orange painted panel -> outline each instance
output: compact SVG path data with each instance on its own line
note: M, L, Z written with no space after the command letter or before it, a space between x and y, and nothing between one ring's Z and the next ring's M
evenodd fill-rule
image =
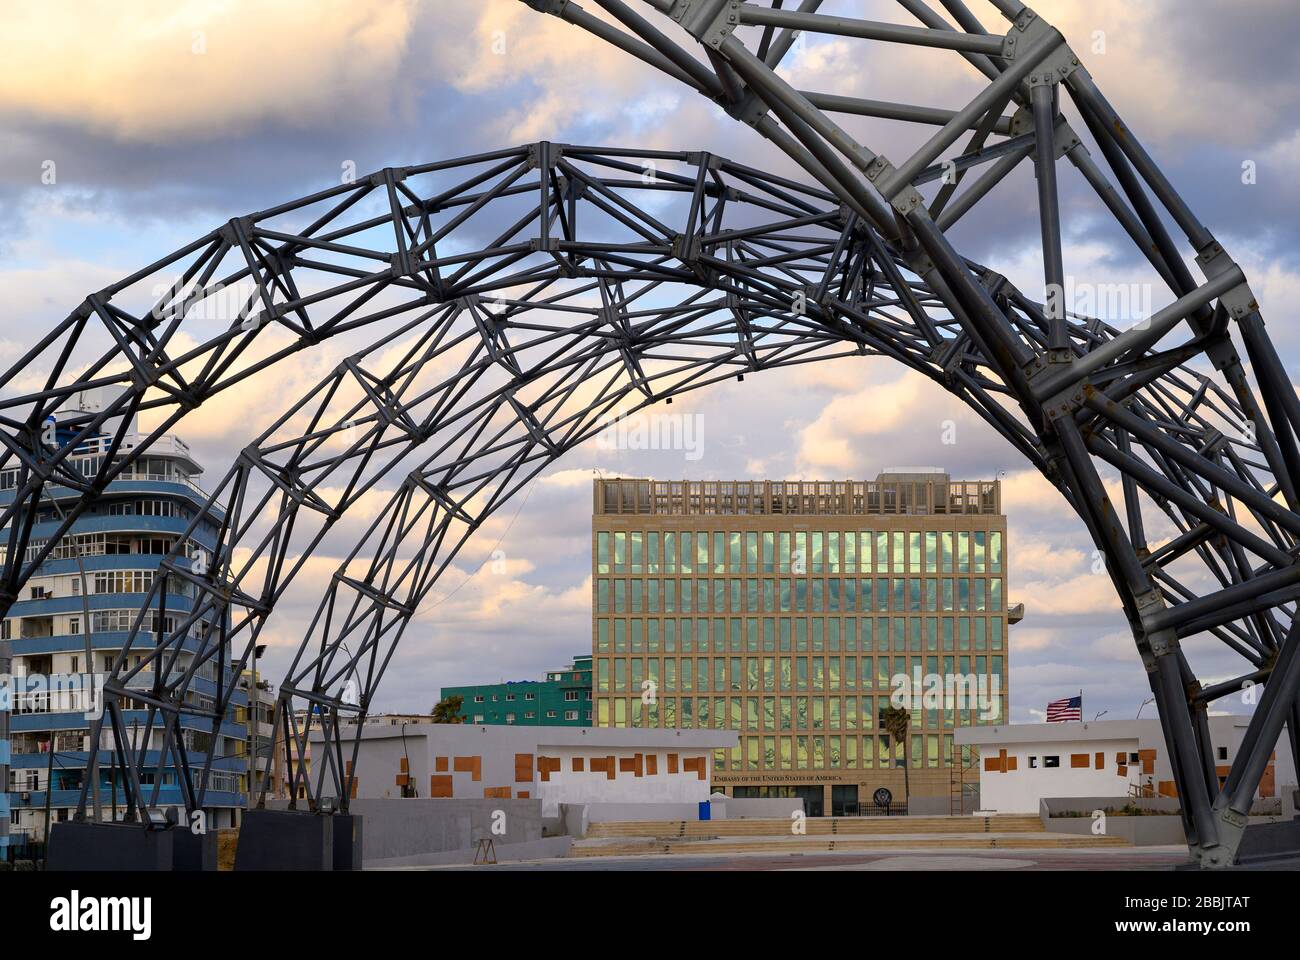
M643 776L642 754L638 753L630 758L621 758L619 761L619 771L632 773L637 777Z
M539 779L544 782L549 782L551 772L559 772L560 768L560 758L540 756L537 759L537 767Z
M515 756L515 768L514 775L516 783L531 783L533 779L533 755L530 753L517 753Z
M1153 774L1155 769L1156 749L1144 749L1139 751L1139 756L1143 774Z
M477 755L471 756L458 756L453 758L453 772L468 772L472 774L472 780L477 781L481 780L481 756Z

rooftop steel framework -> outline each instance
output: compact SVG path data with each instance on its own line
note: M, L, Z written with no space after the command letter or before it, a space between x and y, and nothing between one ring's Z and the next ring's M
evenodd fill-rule
M215 555L191 557L182 542L160 569L193 584L200 596L173 635L132 636L111 673L107 713L137 813L152 802L120 715L128 700L146 708L185 777L187 807L201 808L211 758L192 771L178 720L187 713L221 723L238 679L222 673L212 709L186 701L198 663L247 663L278 600L337 524L359 513L372 517L332 577L281 690L275 715L290 753L302 760L310 723L322 723L333 749L294 769L314 808L329 794L346 810L356 745L343 725L364 716L406 626L464 544L543 468L621 414L733 376L853 354L886 355L932 378L972 407L1062 492L1104 555L1159 707L1191 849L1205 866L1229 865L1241 850L1251 799L1284 726L1299 758L1300 631L1296 624L1300 408L1241 270L1184 203L1057 31L1015 0L993 0L1010 29L991 35L960 0L941 0L948 18L920 0L898 0L921 27L821 15L818 0L790 9L724 0L597 0L599 17L566 0L528 0L697 90L781 148L819 187L700 153L580 148L545 143L453 161L385 171L230 223L87 300L0 379L1 469L18 469L16 494L0 516L8 527L1 613L58 539L23 561L39 505L51 483L81 492L60 534L148 444L79 470L75 449L123 414L151 410L161 436L192 409L271 365L356 341L358 346L244 450L211 497L226 519ZM925 46L968 61L979 84L967 105L949 110L795 90L777 73L799 31L873 43ZM1058 173L1067 161L1167 288L1162 307L1128 329L1067 310ZM1038 297L955 251L946 233L1033 159L1045 281ZM1220 785L1206 719L1209 705L1249 684L1265 685L1236 760ZM898 167L851 136L846 115L936 131ZM77 389L110 383L129 387L108 410L62 419L79 433L71 443L53 442L45 421ZM1196 656L1217 645L1242 662L1237 678L1200 682ZM150 693L125 686L146 668L155 670ZM402 478L377 512L384 477ZM195 655L189 669L175 670L182 647Z

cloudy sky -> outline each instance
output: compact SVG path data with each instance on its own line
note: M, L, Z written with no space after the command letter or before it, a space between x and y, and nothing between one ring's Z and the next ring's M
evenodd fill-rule
M0 52L0 362L6 362L92 292L235 217L334 185L349 163L361 171L441 159L536 140L711 151L795 176L786 158L697 95L555 18L539 16L515 0L135 0L131 3L11 3ZM1087 712L1133 717L1148 690L1107 577L1094 573L1092 544L1057 494L977 418L932 383L881 358L858 358L765 374L761 390L748 383L714 387L685 406L703 417L703 456L580 448L506 508L444 576L409 631L380 697L380 709L427 710L441 685L532 677L589 648L591 478L597 474L705 478L867 479L893 464L933 464L964 480L1002 478L1010 535L1010 597L1028 609L1012 636L1012 719L1038 719L1047 700L1084 689ZM1294 42L1300 18L1295 0L1042 0L1035 9L1061 28L1107 95L1248 275L1288 366L1300 363L1296 302L1300 289L1300 130L1300 54ZM979 89L972 71L950 53L879 46L866 58L861 42L807 39L788 58L787 78L802 88L933 106L960 107ZM1032 173L1023 167L951 234L961 250L1035 291L1042 286ZM187 417L182 432L216 476L279 410L263 403L269 391L299 394L340 359L327 351ZM1146 283L1150 274L1062 167L1067 271L1081 281ZM274 644L267 671L281 671L346 543L345 536L305 569L267 628ZM845 123L869 146L901 162L917 136L877 120ZM827 0L823 12L912 23L899 5L882 0ZM983 0L969 5L995 33L1006 27ZM944 444L944 422L956 423L956 443ZM481 565L495 546L507 562Z

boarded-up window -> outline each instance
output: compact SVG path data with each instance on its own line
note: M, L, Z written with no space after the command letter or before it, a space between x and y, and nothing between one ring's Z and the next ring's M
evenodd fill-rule
M449 774L435 774L430 776L430 797L435 798L449 798L453 797L453 777Z
M1105 763L1105 756L1104 752L1099 751L1095 753L1095 761L1094 766L1096 770L1103 770Z
M984 770L987 772L1005 772L1016 769L1015 761L1016 757L1008 757L1007 749L1001 749L996 757L986 757L984 763Z
M645 773L649 776L657 775L657 754L650 754L645 757Z
M514 779L516 783L531 783L533 779L533 755L530 753L515 753L515 762Z
M585 764L585 758L581 757L574 757L572 760L572 772L584 772Z
M1261 777L1259 789L1259 796L1269 798L1274 796L1276 791L1275 772L1275 766L1271 761L1266 767Z
M1070 760L1070 765L1072 769L1087 769L1090 765L1090 759L1087 753L1080 753L1078 754L1072 754Z
M435 758L435 770L439 773L444 773L448 772L449 766L449 758L445 756L439 756Z
M682 760L682 768L684 772L695 772L698 780L703 780L707 778L706 769L706 762L704 757L689 757Z
M637 777L643 776L642 758L642 754L639 753L629 758L621 758L619 761L619 772L631 772Z
M1139 756L1143 774L1153 774L1155 771L1156 749L1139 750Z
M537 759L537 766L539 779L544 782L549 782L551 773L558 773L560 769L560 758L540 756Z
M481 756L475 755L473 756L458 756L453 758L453 772L467 772L471 773L473 782L481 780Z

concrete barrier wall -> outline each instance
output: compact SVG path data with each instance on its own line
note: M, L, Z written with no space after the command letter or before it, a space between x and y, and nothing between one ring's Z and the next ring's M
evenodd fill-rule
M585 806L587 822L638 821L674 821L699 819L698 803L681 803L629 802L625 803L597 802L583 805L570 804L565 806ZM799 799L727 798L710 800L710 819L781 818L789 817L793 811L803 809Z
M1040 800L1040 818L1049 832L1073 835L1094 835L1096 821L1093 816L1061 816L1068 812L1084 812L1090 814L1094 811L1118 810L1130 804L1142 809L1157 813L1134 816L1107 814L1104 821L1104 835L1121 838L1135 846L1174 845L1185 845L1186 841L1179 810L1179 803L1176 799L1163 797L1135 799L1126 797L1075 797L1071 798L1053 798Z
M794 798L726 798L725 803L725 815L726 819L770 818L788 819L794 811L803 811L802 801ZM718 819L716 811L716 802L714 817Z
M693 821L699 819L698 804L674 803L603 803L559 804L558 830L572 837L585 837L591 823L642 821ZM758 818L787 819L795 810L803 810L799 799L726 798L710 800L710 820Z
M698 805L694 803L629 803L598 802L585 804L566 804L570 807L585 807L585 822L667 821L698 820Z
M952 807L952 801L948 796L914 795L908 798L908 814L918 816L945 816L950 814Z
M1095 810L1117 810L1131 804L1143 810L1156 811L1177 816L1180 807L1179 800L1169 797L1135 798L1115 796L1087 796L1083 797L1064 797L1044 798L1039 801L1040 817L1058 816L1063 813L1080 811L1090 813Z
M493 852L498 863L557 858L567 856L574 840L573 836L563 836L519 843L493 843ZM476 848L421 854L403 857L365 861L365 869L402 869L446 865L473 865L479 852Z
M1040 801L1040 818L1047 831L1075 835L1088 835L1094 832L1094 818L1090 816L1074 817L1061 815L1068 812L1090 812L1098 810L1119 810L1129 804L1157 813L1135 816L1107 814L1105 821L1105 835L1120 837L1136 846L1165 845L1184 846L1186 841L1177 799L1164 797L1148 798L1106 797L1045 798ZM1256 799L1249 824L1257 824L1289 820L1294 815L1289 812L1288 792L1278 798Z
M350 812L362 816L363 862L368 865L375 861L390 861L446 852L473 850L479 839L491 837L497 847L542 840L541 801L536 799L446 799L408 798L404 799L357 799L350 802ZM285 808L288 801L278 801L267 805ZM493 833L494 823L500 823L505 832Z

